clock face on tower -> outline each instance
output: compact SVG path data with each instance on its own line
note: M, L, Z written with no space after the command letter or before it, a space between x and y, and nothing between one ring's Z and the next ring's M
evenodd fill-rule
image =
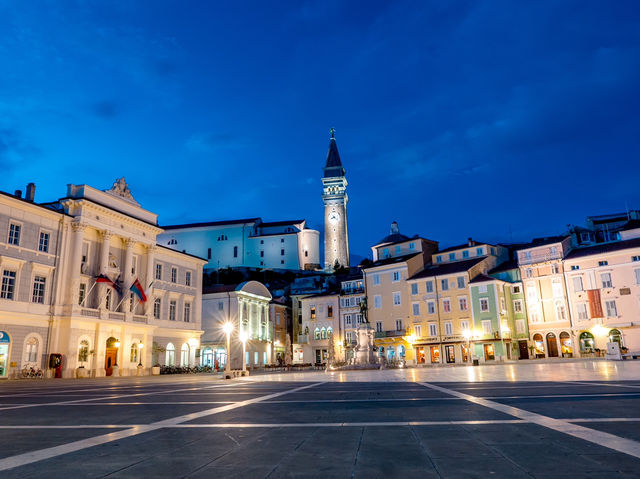
M333 211L329 214L328 218L329 222L330 222L333 224L339 223L340 217L339 213Z

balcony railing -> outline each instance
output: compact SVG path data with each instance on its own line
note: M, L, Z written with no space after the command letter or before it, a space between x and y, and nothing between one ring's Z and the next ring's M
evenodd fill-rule
M403 329L401 330L396 330L378 331L375 333L375 337L377 338L392 337L400 337L405 335L405 330Z
M134 322L145 323L147 322L147 316L141 315L133 315L133 320Z
M125 317L125 313L111 312L108 314L108 318L112 320L115 320L124 321Z

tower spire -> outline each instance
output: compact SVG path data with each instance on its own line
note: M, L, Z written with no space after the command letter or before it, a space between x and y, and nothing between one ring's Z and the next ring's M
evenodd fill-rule
M328 153L326 161L326 165L324 168L324 178L336 177L340 177L345 176L345 171L342 165L336 142L335 135L335 128L331 127L329 131L331 135Z

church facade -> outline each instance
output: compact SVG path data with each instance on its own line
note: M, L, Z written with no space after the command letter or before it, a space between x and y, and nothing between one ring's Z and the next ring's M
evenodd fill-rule
M50 203L34 202L35 186L29 185L26 198L19 194L0 193L0 274L2 278L0 300L0 378L19 377L21 369L31 367L47 370L52 353L60 356L62 377L148 374L154 364L195 365L201 334L201 311L202 267L205 260L158 245L155 238L163 231L157 224L157 215L142 208L134 199L122 177L110 189L102 191L87 185L68 185L66 197Z
M346 192L347 183L345 170L342 165L334 134L334 129L332 128L329 148L327 158L322 177L323 189L322 197L324 205L324 238L325 270L330 271L338 264L344 267L350 267L347 215L348 196Z

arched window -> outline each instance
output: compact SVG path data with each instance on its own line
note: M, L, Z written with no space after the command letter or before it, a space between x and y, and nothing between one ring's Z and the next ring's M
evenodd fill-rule
M172 343L168 343L166 347L166 358L165 364L168 366L174 366L175 364L175 348L173 344Z
M595 346L594 339L594 335L589 332L582 332L579 337L580 351L583 352L592 352Z
M622 340L622 336L621 332L617 329L611 329L609 333L609 338L610 342L615 342L619 343L621 348L623 345Z
M38 354L38 340L34 337L30 337L25 344L25 362L36 362Z
M188 366L189 364L189 347L187 343L184 343L181 348L181 360L180 365L183 366Z
M321 328L321 339L327 339L327 332L325 328L323 328L325 327Z
M571 356L573 352L572 344L569 333L565 331L560 333L559 339L560 337L561 351L563 357Z
M138 343L133 342L131 346L130 355L130 362L135 363L139 362L138 361Z
M79 344L78 355L78 362L83 363L88 361L90 344L88 340L86 339L82 339Z
M327 330L327 337L329 337L333 334L333 330L332 327L329 327Z
M544 355L544 344L543 340L542 335L536 333L533 337L534 346L536 355Z
M315 328L314 333L314 339L319 340L321 337L320 329L319 328Z

